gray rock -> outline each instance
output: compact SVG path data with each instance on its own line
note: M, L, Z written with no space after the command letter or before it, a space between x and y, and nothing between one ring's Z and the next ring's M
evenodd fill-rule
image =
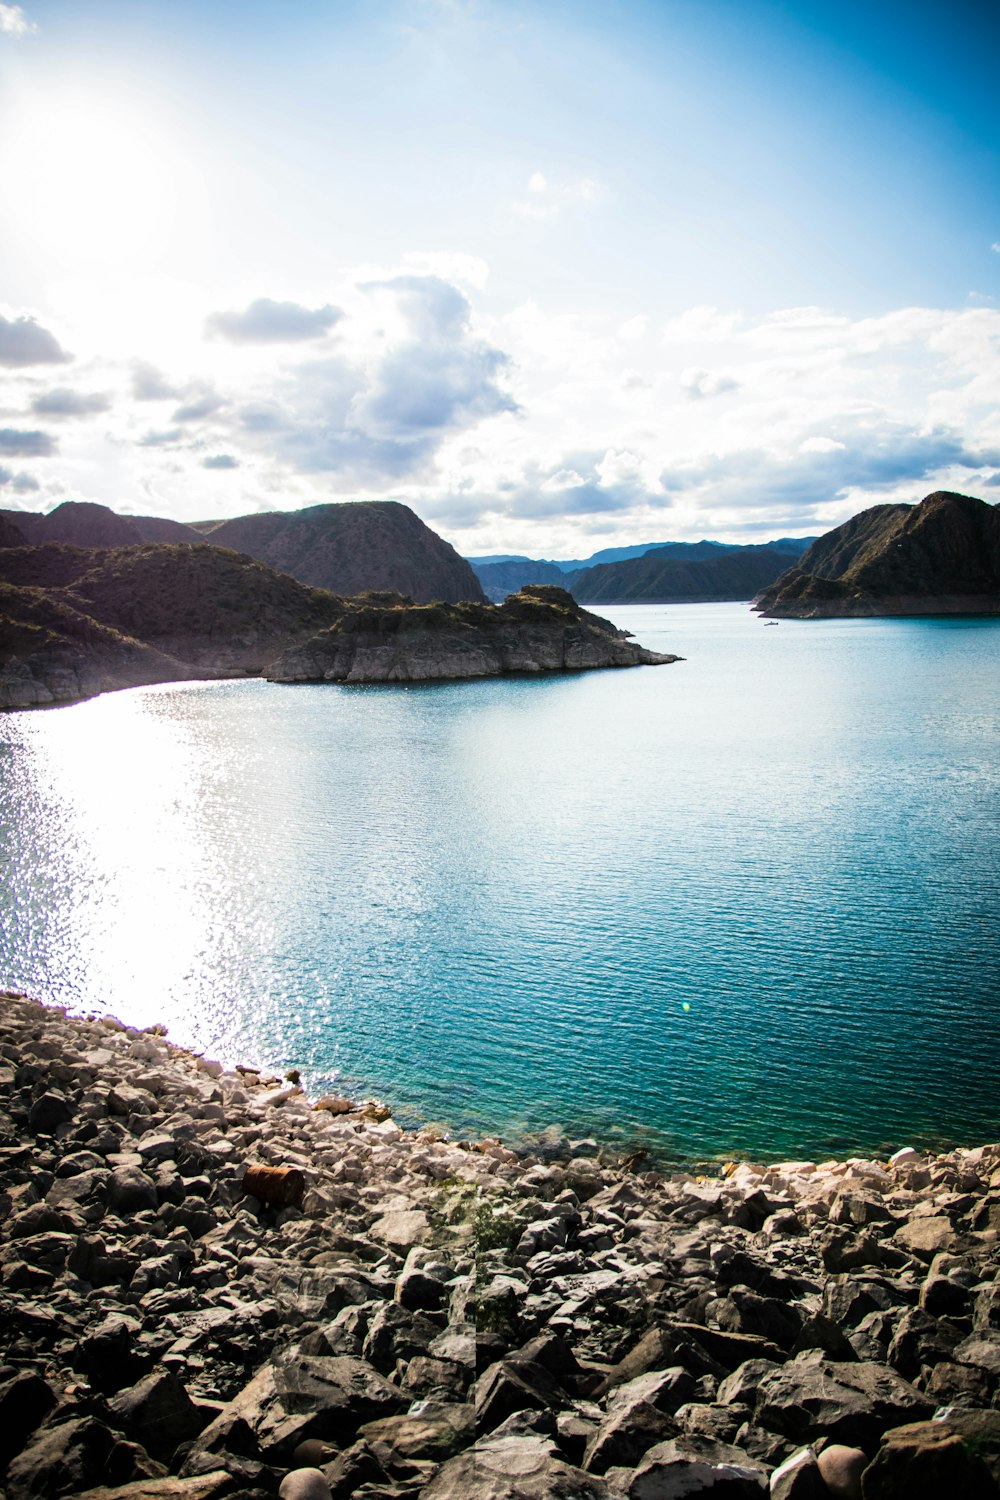
M206 1424L205 1413L195 1406L182 1382L174 1375L164 1371L157 1371L148 1375L135 1386L114 1396L109 1404L127 1434L142 1445L155 1458L165 1461L169 1460L178 1446L196 1437Z
M64 1095L55 1091L45 1092L31 1105L28 1116L29 1129L35 1134L48 1136L54 1134L60 1126L69 1122L74 1116L74 1106Z
M628 1489L629 1500L682 1500L689 1496L709 1495L720 1500L760 1500L768 1491L767 1469L738 1448L694 1435L686 1435L663 1443L650 1450L636 1470Z
M158 1202L155 1184L138 1166L120 1166L113 1172L106 1190L108 1204L118 1215L127 1216L147 1209L155 1212Z
M421 1500L611 1500L610 1492L604 1481L562 1461L551 1443L540 1437L503 1437L492 1441L487 1439L445 1463L421 1492Z
M822 1436L852 1446L874 1448L884 1431L905 1421L930 1417L933 1409L925 1397L889 1367L871 1362L834 1362L804 1354L762 1380L757 1392L754 1423L802 1445Z

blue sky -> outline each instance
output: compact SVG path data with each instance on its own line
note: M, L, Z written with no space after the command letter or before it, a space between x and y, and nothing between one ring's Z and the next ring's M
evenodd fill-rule
M120 509L192 517L354 498L401 498L463 550L582 555L598 546L709 535L737 540L823 529L868 504L952 486L989 497L1000 466L998 102L992 77L1000 20L971 5L780 4L757 0L523 4L446 0L353 4L38 1L0 8L0 171L8 188L0 260L0 504L44 509L64 498L102 499Z

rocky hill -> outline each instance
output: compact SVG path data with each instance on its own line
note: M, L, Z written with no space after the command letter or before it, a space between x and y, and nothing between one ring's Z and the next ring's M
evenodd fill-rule
M215 546L149 544L104 550L52 544L0 549L0 708L22 708L70 700L141 683L265 674L274 680L402 681L628 665L674 660L645 651L606 622L583 612L563 589L540 589L508 600L502 608L476 603L420 605L404 595L368 592L349 600L308 586L249 557Z
M581 609L564 588L537 584L507 598L502 605L472 604L420 606L401 596L356 603L335 624L305 644L288 649L266 672L270 680L287 682L336 681L355 683L435 680L669 663L679 658L647 651L606 621Z
M198 526L204 536L213 543L241 551L308 584L350 596L369 589L404 593L418 602L484 600L482 589L470 565L446 542L423 523L411 509L399 503L370 501L319 505L297 511L259 514Z
M642 548L605 549L588 562L580 565L518 557L472 563L488 598L497 602L529 583L554 583L570 589L575 596L589 603L653 603L748 599L787 568L791 558L798 557L815 538L784 538L764 544L744 546L705 539L694 543L669 542Z
M242 552L309 585L347 596L371 589L404 592L420 602L484 600L484 593L470 565L407 507L396 502L345 502L308 507L304 510L255 514L228 520L212 520L189 525L166 518L119 515L106 506L87 502L65 502L47 515L30 512L0 511L0 547L17 544L3 541L5 521L17 528L18 540L34 544L55 543L101 548L137 545L144 542L210 544Z
M940 490L929 495L917 505L883 505L870 508L817 540L796 563L756 597L754 607L766 615L781 617L809 617L1000 613L1000 509L977 498Z
M770 546L748 546L718 552L714 555L686 557L665 549L649 552L640 558L598 566L573 576L573 590L589 603L626 603L695 602L750 599L788 567L789 554Z
M3 627L0 633L0 707L24 707L70 700L103 691L150 682L255 674L292 642L307 638L339 617L344 603L326 591L314 590L247 557L214 546L145 545L104 550L49 544L0 550L0 577L3 589Z
M25 545L26 539L24 532L11 517L0 511L0 549Z

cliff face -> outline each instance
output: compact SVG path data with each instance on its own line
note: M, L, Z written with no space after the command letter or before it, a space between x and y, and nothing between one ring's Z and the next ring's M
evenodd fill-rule
M407 507L396 502L352 502L313 506L299 511L253 515L198 527L210 542L239 550L308 584L345 596L372 589L406 593L418 602L484 600L482 589L471 566Z
M269 680L285 682L335 681L353 683L422 681L669 663L679 658L645 650L608 622L581 609L566 591L553 585L529 586L500 605L418 606L406 599L359 605L305 644L286 651L267 670Z
M870 508L816 541L799 561L756 598L753 606L764 614L782 617L813 617L1000 613L1000 509L975 498L941 490L933 493L915 506L889 505Z

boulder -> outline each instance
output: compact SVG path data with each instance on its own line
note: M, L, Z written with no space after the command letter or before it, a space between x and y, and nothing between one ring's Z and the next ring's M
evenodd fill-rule
M560 1459L553 1444L541 1437L524 1436L487 1439L444 1463L421 1493L421 1500L611 1500L611 1493L602 1479L584 1472Z
M940 1500L949 1496L961 1496L961 1500L998 1500L1000 1491L988 1468L969 1443L946 1421L929 1421L906 1425L889 1432L871 1464L864 1471L861 1492L866 1500Z
M660 1444L650 1450L636 1470L627 1491L630 1500L680 1500L704 1494L718 1500L760 1500L768 1491L767 1468L750 1457L744 1450L697 1435L686 1435Z
M126 1433L145 1448L153 1457L165 1461L169 1460L178 1446L193 1439L206 1424L205 1414L191 1400L185 1387L174 1374L160 1370L148 1375L132 1388L121 1392L112 1398L109 1404Z
M928 1400L890 1367L872 1362L832 1362L806 1353L764 1378L757 1390L754 1423L802 1445L821 1437L853 1446L873 1448L887 1429L900 1425L901 1421L928 1418L934 1410Z
M818 1468L831 1500L863 1500L863 1474L869 1459L863 1450L839 1444L827 1444L818 1456Z

